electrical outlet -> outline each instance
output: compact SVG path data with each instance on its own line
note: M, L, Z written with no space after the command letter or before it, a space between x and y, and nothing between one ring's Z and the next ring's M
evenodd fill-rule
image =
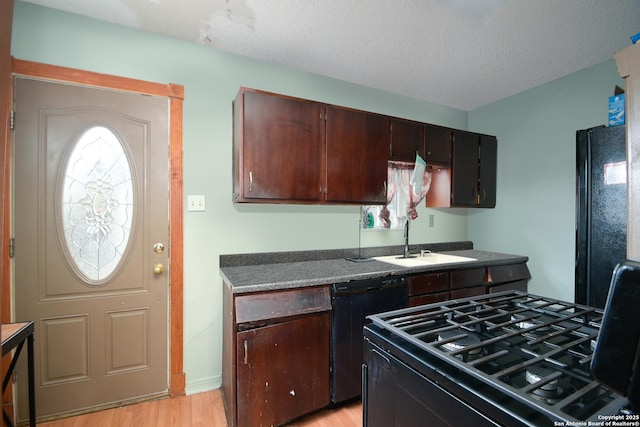
M187 198L187 203L188 205L187 210L190 211L205 211L205 196L203 195L188 195Z
M434 227L434 216L435 215L431 214L429 216L429 227Z

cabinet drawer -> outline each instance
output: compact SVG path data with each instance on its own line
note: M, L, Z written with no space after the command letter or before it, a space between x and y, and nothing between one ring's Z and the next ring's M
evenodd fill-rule
M327 286L309 288L243 295L235 297L236 323L239 325L245 323L269 320L274 320L294 316L312 313L317 313L331 310L331 305L330 288Z
M480 285L485 283L485 274L486 276L485 268L478 268L474 269L458 270L451 272L451 289L462 288Z
M454 299L464 298L474 296L483 295L487 292L485 286L477 286L461 289L451 290L451 298Z
M444 291L449 289L449 272L438 272L440 273L420 274L422 275L409 276L407 279L409 285L408 290L409 296Z
M450 299L449 295L449 291L443 291L445 292L440 292L410 297L409 300L409 305L411 307L439 302L446 301Z
M526 280L531 278L530 273L525 263L516 264L488 267L488 282L491 283L497 284L521 280Z
M488 287L488 293L495 293L505 291L515 290L518 291L527 292L527 280L520 280L516 281Z

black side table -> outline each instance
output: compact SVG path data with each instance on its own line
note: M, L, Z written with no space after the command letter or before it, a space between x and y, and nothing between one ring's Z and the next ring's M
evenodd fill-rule
M2 384L2 390L3 394L10 381L14 369L25 341L28 343L28 367L29 423L30 427L36 427L35 398L34 358L34 325L33 321L4 324L1 325L2 348L2 357L14 349L16 350ZM3 418L7 426L12 427L13 424L3 409Z

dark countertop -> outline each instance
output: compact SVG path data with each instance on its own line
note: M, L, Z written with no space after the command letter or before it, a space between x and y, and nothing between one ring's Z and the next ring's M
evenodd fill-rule
M482 251L471 249L462 250L438 251L444 253L472 258L477 261L462 262L442 265L413 267L403 267L375 260L367 262L354 262L341 258L266 263L260 264L235 265L224 261L221 256L221 266L220 273L226 285L231 287L234 294L297 288L390 276L433 271L450 270L527 262L529 257L524 256Z

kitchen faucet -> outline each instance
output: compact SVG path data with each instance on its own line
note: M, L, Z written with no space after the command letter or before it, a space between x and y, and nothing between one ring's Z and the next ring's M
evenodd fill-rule
M404 247L403 258L410 258L409 245L409 219L407 218L405 223L404 232L404 243L405 241Z

